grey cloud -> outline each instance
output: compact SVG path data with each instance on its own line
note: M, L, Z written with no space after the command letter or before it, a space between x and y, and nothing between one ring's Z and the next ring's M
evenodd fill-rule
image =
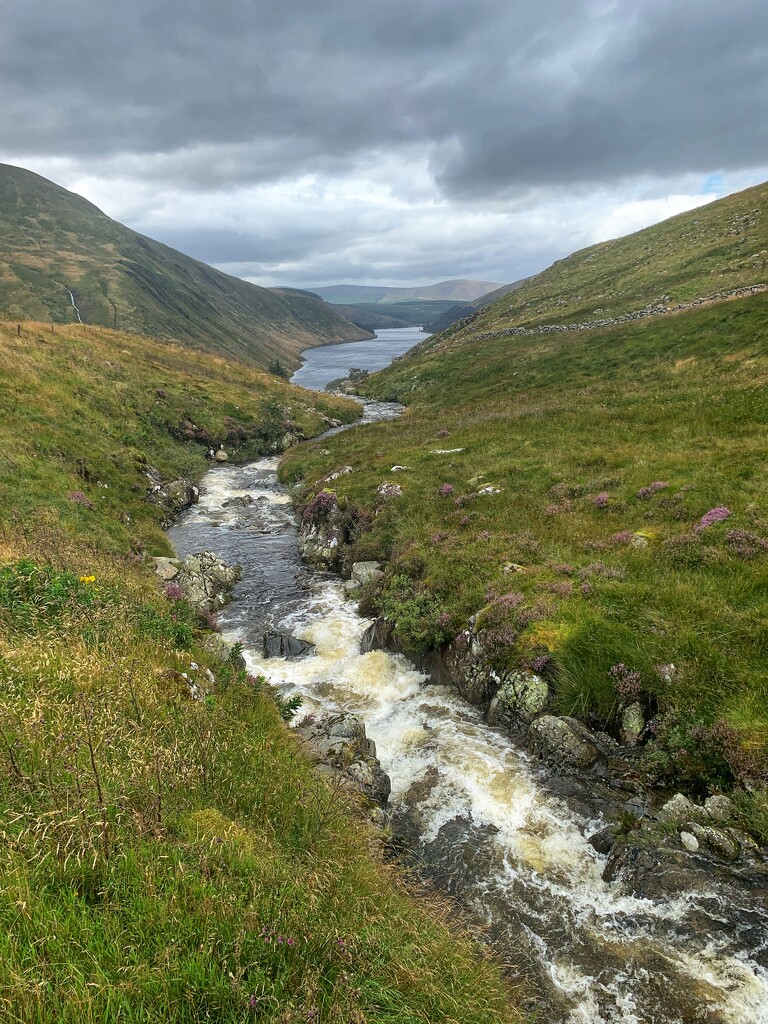
M749 166L765 162L768 149L766 51L768 7L762 0L733 0L726 8L714 0L621 0L535 0L513 4L506 0L297 0L218 0L138 0L119 6L96 0L4 0L0 69L0 143L5 154L72 155L95 159L120 154L177 156L167 168L171 180L201 188L271 179L354 164L373 147L421 144L431 153L434 176L447 194L507 194L534 185L615 181L637 173L667 174ZM195 163L199 146L241 148L243 159Z

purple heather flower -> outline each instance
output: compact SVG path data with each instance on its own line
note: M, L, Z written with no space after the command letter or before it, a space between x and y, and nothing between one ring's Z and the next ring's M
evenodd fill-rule
M669 483L662 481L655 481L650 484L642 488L638 491L636 496L641 499L644 500L650 497L654 494L669 487Z
M178 583L170 582L166 584L165 593L166 598L170 601L178 601L182 599L183 595L181 587Z
M609 496L607 492L601 492L593 497L592 501L595 506L599 508L606 508L609 503Z
M94 509L95 507L89 498L81 491L73 491L68 494L69 500L77 504L83 505L85 508Z
M634 535L632 531L625 530L616 533L612 535L611 540L615 545L623 545L629 543Z
M708 512L704 514L694 528L698 533L716 523L721 522L730 517L730 511L726 506L721 506L709 510Z
M440 543L448 538L449 534L445 532L441 531L436 533L430 537L430 542L434 544Z
M438 490L438 495L442 497L449 497L454 491L454 486L449 483L443 483Z
M547 668L551 661L550 655L539 655L530 661L529 666L532 671L536 673L541 673Z

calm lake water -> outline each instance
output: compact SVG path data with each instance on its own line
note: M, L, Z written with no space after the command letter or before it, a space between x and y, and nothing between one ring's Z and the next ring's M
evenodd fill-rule
M330 381L346 377L351 367L366 369L372 372L385 368L397 356L401 355L428 336L415 327L375 331L377 337L365 341L324 346L307 349L302 355L305 361L300 369L291 378L292 383L313 390L323 390Z

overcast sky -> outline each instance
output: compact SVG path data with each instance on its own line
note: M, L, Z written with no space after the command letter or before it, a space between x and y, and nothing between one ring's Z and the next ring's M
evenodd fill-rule
M361 0L0 0L0 161L26 166L87 197L115 219L207 262L261 284L321 285L341 282L415 284L461 276L505 283L526 276L579 247L630 231L768 178L768 2L762 0Z

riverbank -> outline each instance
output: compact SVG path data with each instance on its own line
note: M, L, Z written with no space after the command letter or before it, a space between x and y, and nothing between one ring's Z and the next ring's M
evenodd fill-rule
M450 916L427 898L416 902L381 858L379 833L362 821L350 797L322 780L311 767L280 716L291 709L224 651L172 581L159 588L150 556L172 554L161 524L199 496L195 483L221 444L232 459L282 449L285 435L309 435L360 411L352 404L294 389L262 374L146 339L87 328L27 325L20 343L15 331L0 332L0 442L6 469L0 482L0 758L0 1017L38 1024L93 1024L126 1019L315 1022L455 1021L476 1024L516 1020L515 999L477 947L459 938Z

